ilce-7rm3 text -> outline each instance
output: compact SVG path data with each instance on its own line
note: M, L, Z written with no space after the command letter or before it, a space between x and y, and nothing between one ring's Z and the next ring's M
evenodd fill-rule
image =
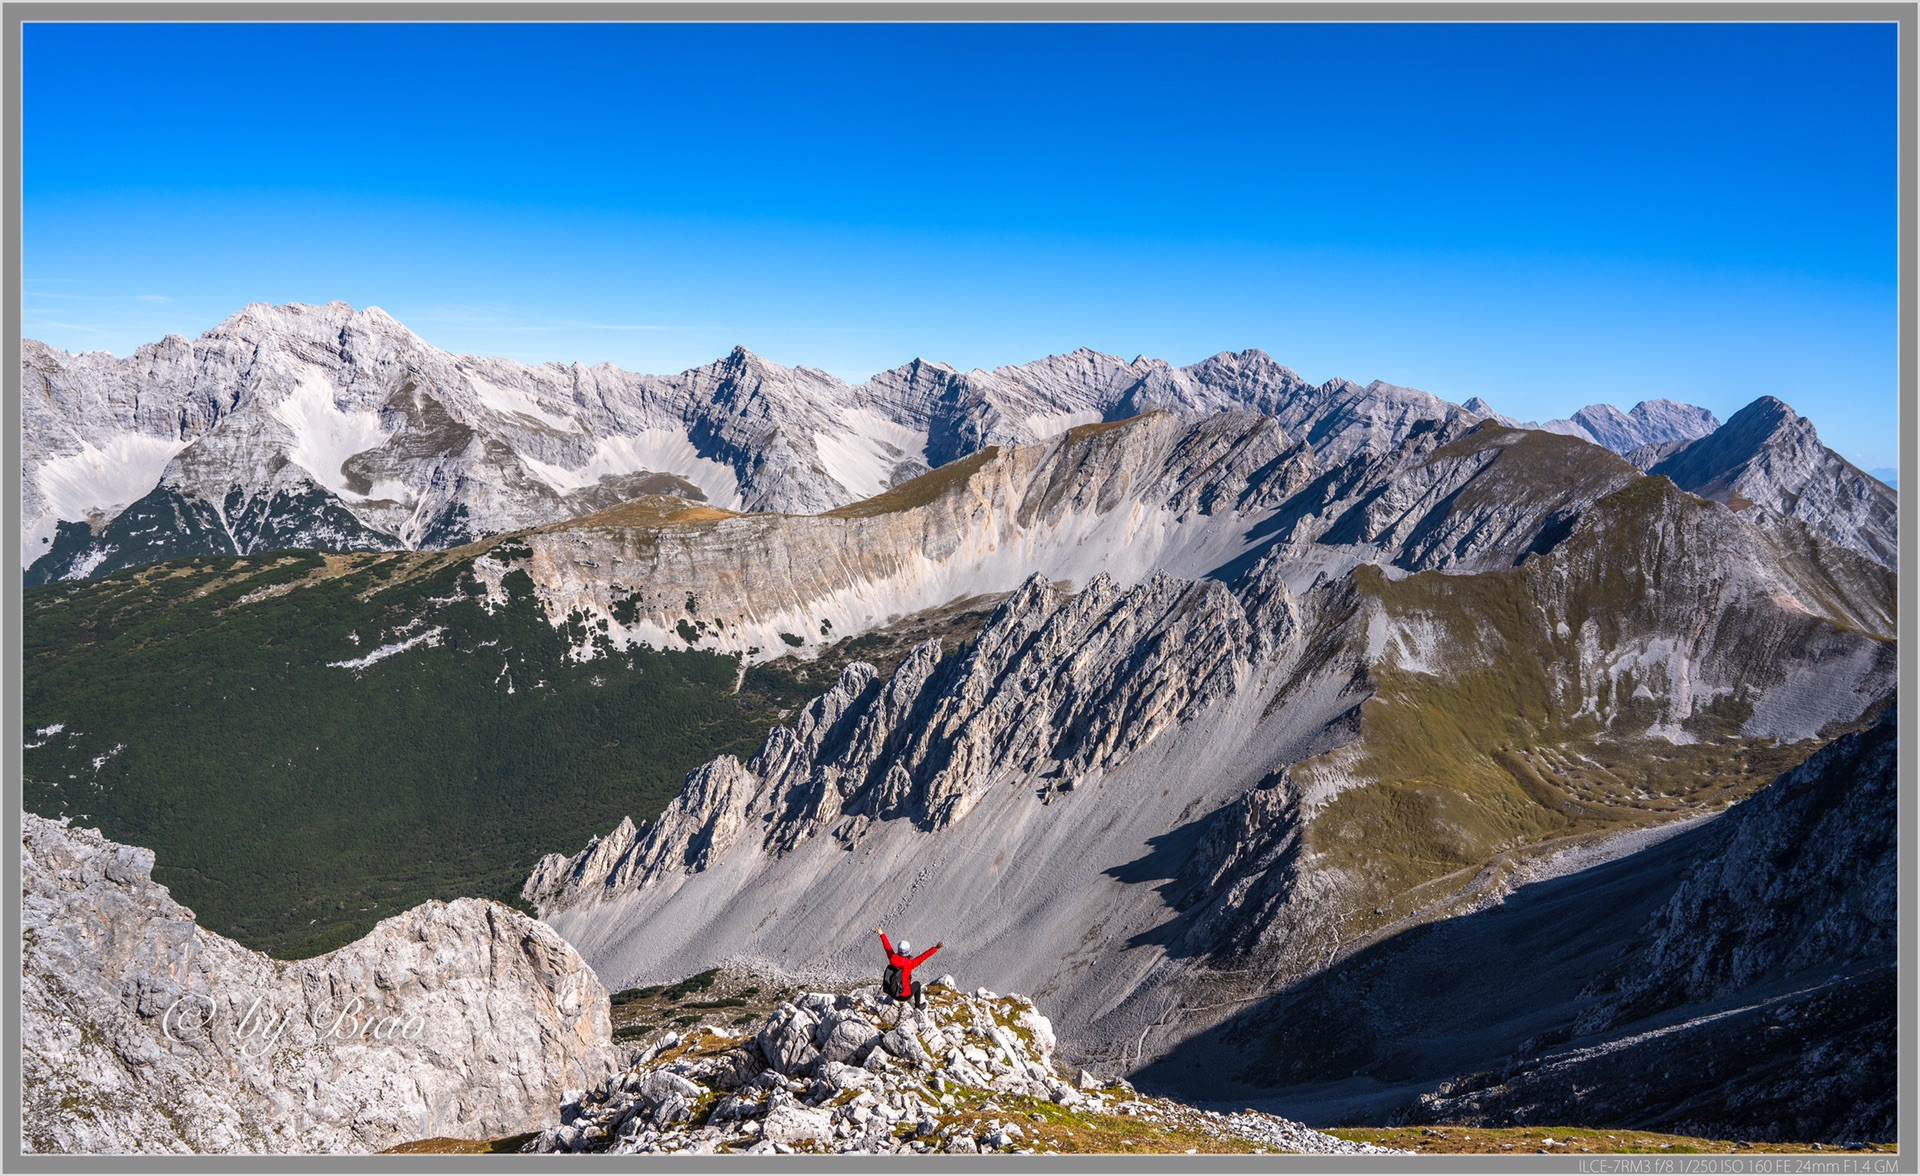
M1892 1173L1898 1170L1898 1160L1891 1156L1853 1157L1751 1156L1703 1157L1656 1157L1584 1158L1579 1160L1579 1172L1625 1175L1650 1174L1654 1176L1701 1174L1753 1176L1799 1176Z

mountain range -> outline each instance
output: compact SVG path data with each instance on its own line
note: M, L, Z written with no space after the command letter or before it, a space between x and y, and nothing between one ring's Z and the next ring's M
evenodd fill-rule
M119 567L188 555L312 548L341 551L438 549L517 528L560 521L651 493L670 493L724 509L810 513L845 505L992 445L1033 443L1080 424L1114 421L1158 409L1193 415L1240 409L1266 414L1329 461L1388 443L1411 422L1457 411L1430 394L1378 382L1309 384L1258 350L1221 354L1185 368L1142 357L1131 362L1085 350L988 372L917 360L853 387L817 369L780 367L739 348L712 364L673 376L634 375L607 365L527 365L436 350L379 309L331 305L250 306L193 341L175 334L122 360L100 351L73 356L29 339L24 344L24 561L31 583L101 574ZM1599 405L1546 427L1597 441L1617 451L1703 436L1718 423L1704 410L1653 400L1625 413ZM1473 401L1461 412L1491 414Z
M1886 976L1898 541L1894 491L1835 456L1791 407L1763 396L1726 421L1672 401L1587 410L1537 429L1392 384L1307 383L1260 352L1226 353L1187 368L1083 352L985 373L916 362L857 386L735 353L678 378L455 357L431 350L377 310L253 307L196 341L170 340L123 360L29 348L29 528L27 718L29 804L178 856L179 882L229 902L239 850L211 824L381 880L381 893L525 879L518 893L612 988L661 984L717 966L838 986L870 978L873 923L945 942L951 965L1035 997L1059 1031L1059 1054L1197 1100L1236 1098L1297 1119L1686 1124L1769 1139L1880 1134L1891 1121ZM1703 1041L1740 1049L1746 1076L1688 1065ZM1845 1063L1797 1076L1789 1060L1813 1048ZM370 823L434 836L383 848ZM1534 977L1497 1001L1480 989L1511 974Z

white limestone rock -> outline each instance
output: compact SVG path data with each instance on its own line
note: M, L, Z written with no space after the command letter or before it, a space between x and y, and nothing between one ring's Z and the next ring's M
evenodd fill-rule
M473 899L428 903L382 922L362 940L312 960L276 961L205 930L150 877L153 853L26 813L23 817L23 1012L21 1026L26 1146L36 1152L123 1153L369 1152L419 1137L496 1137L539 1128L568 1090L602 1082L613 1068L607 993L575 951L548 927L496 903Z

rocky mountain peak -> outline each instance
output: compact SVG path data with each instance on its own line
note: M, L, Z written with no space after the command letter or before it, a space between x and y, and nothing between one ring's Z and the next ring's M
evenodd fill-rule
M1783 429L1793 429L1803 424L1811 430L1812 426L1783 401L1771 395L1762 395L1735 413L1722 427L1726 434L1724 441L1752 446L1764 443Z
M1743 511L1756 505L1775 515L1800 520L1843 546L1866 555L1887 567L1897 567L1897 496L1888 486L1864 473L1821 444L1813 424L1776 397L1763 395L1744 407L1717 430L1684 446L1647 455L1657 457L1647 472L1665 476L1684 489Z

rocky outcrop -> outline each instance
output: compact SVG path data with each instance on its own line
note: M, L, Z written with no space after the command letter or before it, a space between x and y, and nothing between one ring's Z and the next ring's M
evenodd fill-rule
M563 1091L601 1081L613 1068L607 993L574 950L548 927L497 903L474 899L430 903L381 922L365 939L306 961L276 961L205 930L150 877L153 853L29 814L24 816L22 1044L25 1146L35 1152L150 1153L369 1152L414 1138L497 1136L539 1129Z
M626 1071L591 1089L573 1093L528 1151L627 1154L713 1153L956 1154L1052 1152L1086 1116L1125 1116L1145 1143L1174 1118L1193 1137L1213 1137L1222 1147L1308 1153L1379 1154L1383 1149L1348 1142L1277 1117L1253 1113L1228 1116L1139 1097L1125 1082L1103 1082L1082 1070L1077 1079L1056 1067L1052 1026L1029 999L987 991L957 992L948 981L930 986L922 1008L887 1001L875 987L797 994L764 1020L742 1028L704 1025L660 1036L640 1050ZM1061 1123L1040 1112L1009 1114L994 1100L1014 1097L1049 1106Z
M1812 424L1774 397L1760 397L1710 435L1658 457L1648 471L1669 478L1684 489L1746 512L1756 507L1775 516L1797 520L1838 545L1860 553L1888 567L1897 567L1897 497L1892 488L1864 473L1821 444Z

